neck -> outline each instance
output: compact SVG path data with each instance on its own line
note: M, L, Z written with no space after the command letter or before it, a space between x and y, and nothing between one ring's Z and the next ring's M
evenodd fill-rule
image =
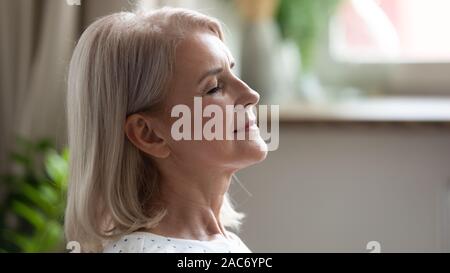
M225 230L220 218L220 212L225 194L230 184L232 172L215 173L203 171L204 172L196 172L196 175L177 174L172 171L161 174L162 178L160 181L160 201L167 210L167 214L158 225L149 231L163 236L199 240L211 240L219 236L227 237Z

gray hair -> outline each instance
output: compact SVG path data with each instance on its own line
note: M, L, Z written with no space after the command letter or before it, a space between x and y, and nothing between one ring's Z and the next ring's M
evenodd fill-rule
M164 8L152 11L120 12L99 19L88 27L79 40L74 51L69 68L67 101L68 133L70 157L69 184L65 217L65 231L67 241L79 241L84 251L100 251L108 240L144 228L149 228L158 224L167 212L163 209L158 209L152 203L158 191L158 171L153 162L128 140L124 131L124 124L128 115L146 109L156 108L164 98L175 62L175 53L178 42L195 29L210 31L223 41L223 33L219 22L215 19L191 10L176 8ZM244 215L235 211L226 193L221 210L221 219L226 227L238 228Z

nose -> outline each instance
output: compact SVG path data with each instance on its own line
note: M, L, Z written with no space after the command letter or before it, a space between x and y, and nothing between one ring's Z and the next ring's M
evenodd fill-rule
M241 105L245 107L246 108L250 106L254 106L258 104L260 97L259 93L248 86L245 82L240 79L236 77L235 76L236 82L236 86L234 90L235 90L237 98L236 97L235 105Z

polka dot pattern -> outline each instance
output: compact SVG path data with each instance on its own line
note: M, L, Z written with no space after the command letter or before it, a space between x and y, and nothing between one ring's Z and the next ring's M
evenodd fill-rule
M204 241L184 239L167 237L147 232L136 232L124 236L118 240L110 243L105 247L103 252L108 253L250 253L251 251L242 241L237 235L231 232L227 232L230 236L230 238L218 237L220 238L209 241Z

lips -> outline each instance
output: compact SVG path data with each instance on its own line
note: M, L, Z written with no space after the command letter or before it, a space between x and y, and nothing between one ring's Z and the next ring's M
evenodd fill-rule
M253 119L251 119L246 122L244 126L238 129L234 130L234 133L236 133L240 131L249 131L250 129L256 125L256 121Z

